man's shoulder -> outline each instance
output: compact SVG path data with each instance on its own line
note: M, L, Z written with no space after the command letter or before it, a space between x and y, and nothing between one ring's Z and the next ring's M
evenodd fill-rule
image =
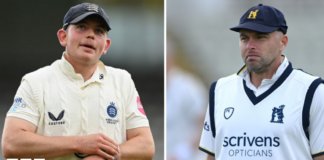
M317 76L315 76L302 70L303 69L294 69L294 71L292 75L292 77L296 80L306 83L308 82L309 83L313 82L314 80L320 78Z
M217 85L218 87L221 86L228 84L234 83L238 81L240 81L243 79L240 77L236 75L238 74L231 74L233 75L228 75L230 76L220 78L217 82Z
M23 76L22 80L30 79L43 81L43 80L48 78L53 77L53 70L52 68L54 64L55 66L55 62L51 65L45 66L38 69Z
M108 75L112 75L114 77L131 77L131 74L127 71L123 69L111 67L112 66L105 66L105 68L107 72Z

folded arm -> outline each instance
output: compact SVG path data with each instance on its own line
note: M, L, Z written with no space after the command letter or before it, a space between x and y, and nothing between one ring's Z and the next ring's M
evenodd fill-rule
M24 157L33 158L53 158L60 157L78 152L88 154L96 154L109 159L113 157L103 152L102 149L106 150L109 154L114 155L118 153L118 148L116 143L112 140L100 133L81 137L76 136L62 137L48 137L36 134L35 132L37 128L34 124L22 119L14 117L8 117L6 119L2 137L2 151L5 158L26 158Z
M153 139L150 128L148 127L139 127L141 128L130 129L126 131L127 133L127 142L123 143L120 147L120 155L118 159L119 160L138 160L136 159L145 160L152 160L155 152L155 148Z

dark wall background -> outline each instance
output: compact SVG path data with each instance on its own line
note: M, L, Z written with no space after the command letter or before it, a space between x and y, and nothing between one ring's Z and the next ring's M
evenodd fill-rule
M0 115L0 127L1 135L6 114L12 104L15 93L19 86L21 78L26 74L44 66L49 65L56 60L61 58L62 53L65 49L59 44L56 34L58 30L62 27L64 16L70 7L83 2L76 0L48 0L44 1L38 0L21 1L15 0L2 0L0 12ZM163 10L164 4L163 0L152 2L143 0L127 1L116 1L90 0L89 3L97 3L105 9L111 21L113 28L111 36L129 39L128 37L137 37L129 34L120 29L128 30L119 26L118 21L122 21L130 27L138 25L135 20L130 21L126 18L131 14L135 15L143 10L146 11L138 15L138 22L146 22L154 32L154 37L156 49L154 53L148 48L146 49L143 44L139 44L140 52L132 52L121 48L121 46L131 46L130 41L124 40L112 39L112 50L110 49L102 60L106 65L110 65L114 67L126 69L131 74L141 98L145 111L149 119L155 142L156 148L155 160L164 158L164 87L163 30L159 24L163 23ZM151 14L161 18L153 21L146 17L146 12L155 12ZM121 15L115 11L124 13L125 19L120 19ZM147 33L148 27L146 30L142 30L141 33ZM128 59L135 55L135 59ZM4 159L1 152L0 158ZM126 11L133 8L131 12ZM133 63L124 63L129 61Z

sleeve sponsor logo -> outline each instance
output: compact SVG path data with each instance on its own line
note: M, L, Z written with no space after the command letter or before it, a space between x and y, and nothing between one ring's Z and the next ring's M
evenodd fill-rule
M23 102L22 98L16 98L15 97L14 102L12 106L9 111L9 112L13 112L17 111L18 108L26 108L26 104L24 103Z
M144 115L146 115L143 107L139 97L137 97L137 106L139 111Z

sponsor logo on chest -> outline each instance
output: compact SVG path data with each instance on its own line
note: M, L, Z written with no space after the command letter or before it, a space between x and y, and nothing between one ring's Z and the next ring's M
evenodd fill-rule
M253 130L243 131L243 135L234 136L230 136L224 135L222 140L223 142L222 147L229 149L225 151L227 156L232 157L273 157L275 153L273 149L280 147L281 144L279 136L269 136L273 133L256 135L250 136L252 135L246 134L250 131L256 133L263 128L253 127L246 127ZM281 106L266 109L262 111L262 115L265 115L264 120L263 118L264 125L268 125L272 124L278 126L278 127L284 124L284 111L285 105L279 105ZM247 118L251 119L256 122L260 122L260 116L251 117L251 115L255 115L256 113L249 114L248 117L246 117L246 114L251 111L245 110L241 108L239 109L237 108L236 112L236 116L240 115L240 116L244 115L241 120L241 122L235 122L234 126L228 125L223 127L234 127L239 124L240 125L244 125L245 123L252 122L243 120ZM234 114L234 107L226 107L223 112L224 118L224 122L230 120L234 123L234 120L237 121L237 119L230 119ZM209 127L206 121L204 129L208 131ZM253 126L255 124L248 124Z
M49 112L48 113L49 118L53 121L49 122L49 125L64 125L65 123L65 121L62 121L62 120L64 116L64 112L66 111L62 110L56 118L53 113Z

